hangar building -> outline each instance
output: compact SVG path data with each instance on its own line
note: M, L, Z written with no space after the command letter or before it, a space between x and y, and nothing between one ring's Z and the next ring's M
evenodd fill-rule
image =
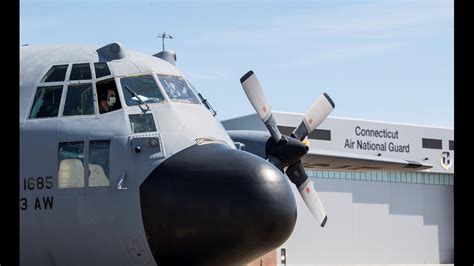
M350 166L344 166L337 170L326 170L324 163L305 170L313 180L328 215L328 221L323 229L316 223L293 185L298 211L297 222L291 237L276 250L276 265L323 264L358 264L362 263L393 264L453 263L454 257L453 179L454 167L454 129L448 128L371 121L359 119L329 117L309 136L310 152L322 149L338 153L352 154L357 156L374 155L381 157L416 161L431 164L432 168L416 172L392 172L361 169L349 172ZM256 114L221 121L227 130L268 130ZM287 135L302 121L304 114L273 112L274 116L282 133Z

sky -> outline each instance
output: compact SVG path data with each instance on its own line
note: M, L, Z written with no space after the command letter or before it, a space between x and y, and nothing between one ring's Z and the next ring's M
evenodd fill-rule
M177 66L217 111L217 118L223 120L255 113L245 94L239 80L249 69L255 72L273 111L305 113L316 98L324 92L328 93L337 106L330 116L454 128L454 1L429 0L355 1L285 1L281 0L227 1L208 0L204 1L147 1L143 0L69 1L20 0L20 44L82 44L102 46L112 42L119 42L129 49L153 55L161 50L161 40L156 36L164 31L175 38L165 41L166 49L174 50L177 55Z

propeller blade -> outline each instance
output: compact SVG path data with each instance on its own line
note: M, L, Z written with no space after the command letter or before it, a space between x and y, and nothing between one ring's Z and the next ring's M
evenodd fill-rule
M324 227L326 223L327 219L327 215L325 210L317 193L314 188L312 180L308 178L308 177L300 160L287 168L286 173L290 179L297 187L300 194L306 205L314 217L321 226Z
M324 227L326 222L327 222L327 215L325 210L318 195L314 189L314 187L313 183L309 178L307 182L302 187L298 189L303 199L313 216L321 226L322 227Z
M311 106L307 113L306 113L305 117L298 127L293 131L292 136L302 141L306 136L310 134L313 130L323 122L332 111L334 109L335 105L331 98L327 95L329 94L323 93L323 95L319 96Z
M310 108L302 122L291 134L291 138L287 138L281 135L271 111L271 107L267 103L265 96L256 76L253 71L249 71L245 75L241 77L240 81L248 99L268 129L274 141L267 140L266 145L265 152L270 162L274 164L277 168L286 173L289 178L296 186L300 194L313 216L323 228L327 220L327 216L320 199L314 188L313 182L308 177L301 162L301 157L308 152L308 145L301 141L323 122L335 107L334 103L326 93L317 98Z
M253 71L248 71L240 80L243 88L249 100L259 116L265 124L273 138L276 143L282 140L282 136L278 128L275 120L271 112L271 108L268 104L262 89Z

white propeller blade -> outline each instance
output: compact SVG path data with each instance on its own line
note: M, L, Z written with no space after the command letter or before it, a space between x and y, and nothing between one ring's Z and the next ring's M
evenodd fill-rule
M313 182L309 178L298 188L299 192L308 208L313 216L323 228L327 220L327 215L322 204L320 199L314 188Z
M271 108L268 104L262 89L253 71L248 71L240 80L243 88L249 100L259 116L265 124L269 130L275 142L279 142L282 138L281 134L277 127L276 123L273 117L271 112Z
M256 111L260 118L264 121L268 120L271 114L271 108L268 104L262 89L253 71L249 71L248 73L244 75L241 79L241 83L244 90L249 100Z
M323 95L319 96L316 100L311 106L302 122L294 132L295 137L302 140L308 135L327 118L327 116L331 113L335 106L334 102L331 99L325 92Z

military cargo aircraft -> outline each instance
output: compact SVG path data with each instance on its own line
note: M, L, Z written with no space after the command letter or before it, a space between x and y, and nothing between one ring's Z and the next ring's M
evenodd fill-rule
M81 45L28 45L20 47L20 259L21 265L90 265L245 264L276 248L287 240L293 229L298 215L290 182L295 185L319 225L325 226L327 216L313 184L304 171L304 166L319 167L313 162L321 162L327 167L339 168L342 163L350 169L375 169L420 170L431 167L423 163L368 156L360 157L322 152L309 152L304 140L329 114L336 105L327 94L321 95L312 105L301 124L289 137L281 134L255 74L251 70L241 78L241 83L248 98L269 131L225 131L211 106L176 66L176 53L169 51L148 55L127 49L119 43L111 43L101 47Z

